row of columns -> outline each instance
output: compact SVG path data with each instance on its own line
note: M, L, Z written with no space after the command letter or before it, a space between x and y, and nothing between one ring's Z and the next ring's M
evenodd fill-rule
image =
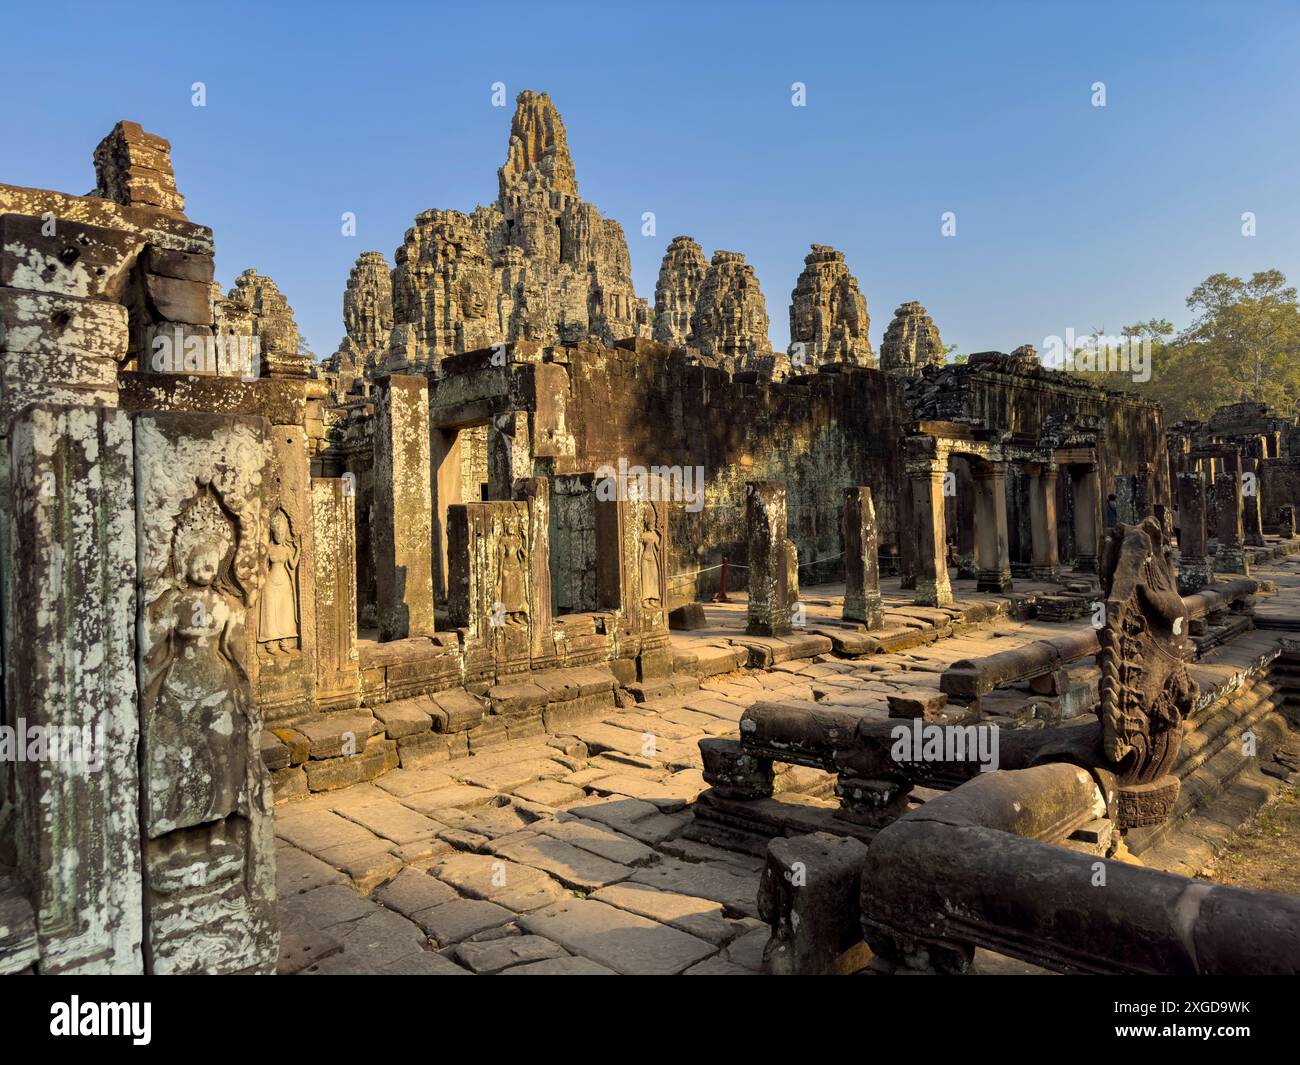
M910 442L906 470L911 492L910 504L911 528L901 530L915 552L915 603L934 606L948 605L953 599L947 564L945 497L956 478L949 473L947 453L931 438L919 437ZM974 558L978 591L1004 593L1012 589L1006 498L1006 461L975 459L971 461L975 521ZM1031 535L1031 573L1035 579L1052 580L1060 576L1060 563L1057 530L1056 489L1060 469L1054 461L1028 465ZM1074 503L1073 517L1077 572L1096 573L1100 530L1100 475L1095 461L1069 465Z

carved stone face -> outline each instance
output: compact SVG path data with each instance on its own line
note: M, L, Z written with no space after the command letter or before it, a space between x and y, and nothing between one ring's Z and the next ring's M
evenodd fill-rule
M287 520L281 512L277 512L272 518L270 524L270 532L272 543L280 544L284 542L288 535Z
M201 546L194 549L187 562L186 577L191 584L200 587L206 587L211 585L215 579L219 564L219 558L216 551L211 548Z

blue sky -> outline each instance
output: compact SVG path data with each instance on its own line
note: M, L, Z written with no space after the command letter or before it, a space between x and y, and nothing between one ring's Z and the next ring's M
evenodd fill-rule
M1079 334L1158 316L1186 323L1185 296L1210 273L1278 268L1300 283L1300 6L1296 3L987 3L519 4L496 0L475 4L137 4L108 16L101 5L5 4L7 103L0 114L0 181L81 193L93 188L92 148L121 117L170 139L189 217L216 230L218 278L225 287L249 265L278 281L318 357L333 351L342 335L341 294L351 263L365 249L392 255L417 212L434 207L468 210L494 199L516 91L548 90L565 119L582 195L625 226L638 294L651 299L662 251L675 234L748 255L767 298L774 344L787 343L789 295L811 241L841 248L868 301L875 347L898 303L917 298L960 351L1007 349L1073 328ZM491 107L491 83L506 83L511 107ZM340 236L341 212L357 213L357 237ZM807 85L807 107L791 107L791 83ZM956 237L940 236L942 212L956 212ZM191 106L192 82L206 83L207 106ZM1255 212L1257 236L1241 236L1241 214ZM642 212L656 213L657 235L641 236ZM1092 107L1092 83L1105 82L1107 107Z

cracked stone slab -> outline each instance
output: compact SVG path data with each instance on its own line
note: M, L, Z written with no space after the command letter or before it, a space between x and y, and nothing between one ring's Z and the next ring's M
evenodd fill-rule
M524 916L520 922L525 929L555 942L571 952L589 958L622 974L672 975L715 953L715 945L680 930L592 899L576 899L560 902L537 913Z

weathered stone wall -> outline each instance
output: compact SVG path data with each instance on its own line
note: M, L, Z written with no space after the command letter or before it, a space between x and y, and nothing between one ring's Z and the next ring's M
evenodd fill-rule
M814 566L815 560L840 555L840 514L844 487L871 485L882 532L882 550L896 552L896 505L902 465L895 451L907 419L899 382L875 370L803 375L780 384L765 380L740 383L724 370L691 364L686 357L661 350L656 358L641 344L639 353L623 349L569 349L567 419L574 438L573 470L594 470L606 465L704 467L704 506L692 514L682 502L671 506L671 576L718 565L724 553L744 564L746 481L759 480L786 481L789 534L799 549L801 580L811 584L840 572L840 561ZM717 570L693 579L677 579L669 586L672 605L717 589Z

